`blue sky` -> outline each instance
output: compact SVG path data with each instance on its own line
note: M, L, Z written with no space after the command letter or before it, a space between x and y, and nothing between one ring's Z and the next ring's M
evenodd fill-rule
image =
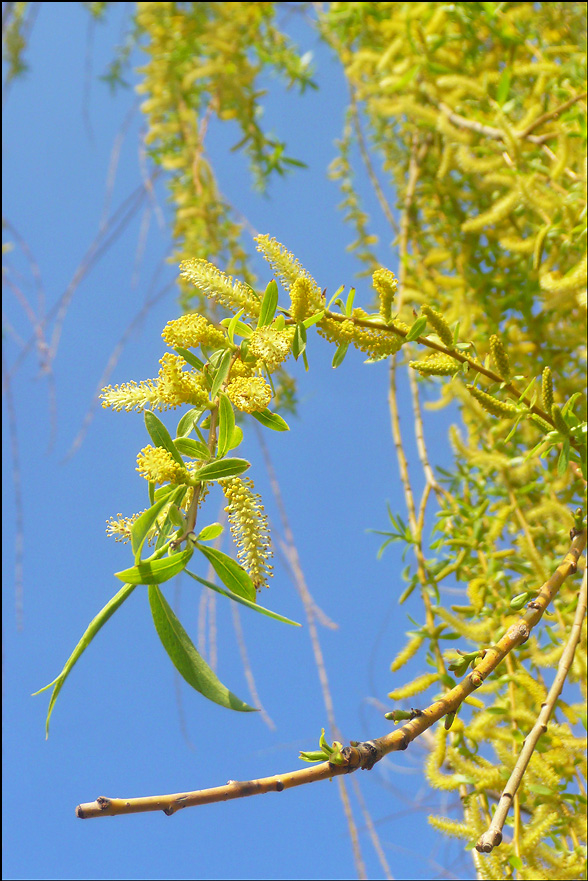
M90 620L120 587L112 573L131 565L130 550L105 536L105 520L120 511L128 515L146 507L146 483L135 472L136 453L148 442L141 415L95 410L80 447L68 458L114 351L125 341L108 383L155 377L164 347L160 334L165 323L179 314L174 283L178 268L165 262L171 246L169 233L145 202L122 232L88 269L67 305L52 371L56 401L33 348L21 357L33 329L23 301L9 285L4 295L4 342L15 420L24 522L24 584L22 630L15 615L15 470L6 398L3 423L4 877L14 879L353 878L355 869L337 784L324 783L270 795L182 811L170 819L159 813L82 822L73 815L77 804L104 795L126 797L197 789L298 768L300 749L313 749L327 720L307 628L290 628L243 610L240 619L258 694L276 729L269 729L259 714L235 714L206 701L179 680L154 631L145 594L140 587L101 632L75 668L57 701L48 742L43 736L48 694L29 696L56 676ZM338 629L319 629L338 724L346 741L379 736L389 728L381 713L389 690L405 680L388 669L410 626L406 614L420 615L416 598L399 608L403 562L395 545L377 562L378 538L365 530L387 528L386 506L405 514L389 422L386 364L364 365L361 353L351 352L338 370L331 370L332 347L309 333L310 372L294 364L300 404L289 433L265 433L309 590ZM133 90L112 94L98 79L121 39L129 4L114 4L107 21L88 36L88 15L79 4L41 4L26 55L31 71L11 86L4 113L4 207L11 274L34 312L54 315L100 226L113 147L125 125L109 208L113 212L141 183L139 152L142 121ZM207 140L222 190L258 233L268 232L288 247L328 292L352 283L359 267L345 248L351 238L336 210L341 195L325 173L342 129L347 90L336 62L303 22L290 15L287 28L314 57L319 90L298 98L270 80L266 124L287 141L289 153L310 166L270 185L268 199L252 193L243 156L228 152L238 138L231 126L212 125ZM428 791L418 767L425 748L418 742L357 778L395 878L470 878L471 864L459 845L447 845L426 825L427 812L450 812L452 803ZM244 700L250 700L228 601L219 598L216 608L219 677ZM304 623L303 607L278 556L271 588L262 599L266 606ZM239 454L247 458L272 524L280 522L255 432L248 424ZM196 642L200 591L186 578L167 584L165 593ZM368 877L383 878L353 787L348 786ZM426 427L435 462L447 465L447 412L430 413ZM367 194L384 265L397 269L388 232L374 199ZM417 466L405 377L401 379L400 396L410 464ZM39 269L43 290L36 283L18 237L23 238ZM370 302L369 282L358 281L357 303ZM165 187L156 189L160 209L169 221ZM207 523L218 518L220 499L212 496ZM271 277L261 258L257 267L263 284ZM422 660L414 660L409 673L426 672ZM47 322L48 340L56 327L55 317Z

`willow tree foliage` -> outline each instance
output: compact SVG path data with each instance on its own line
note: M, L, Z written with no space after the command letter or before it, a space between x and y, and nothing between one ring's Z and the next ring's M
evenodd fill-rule
M306 335L317 332L333 349L333 367L341 364L350 346L390 365L389 402L405 507L391 513L384 544L402 542L408 552L401 603L414 591L423 599L420 619L390 660L393 732L375 731L373 741L345 746L320 736L319 749L302 754L309 767L265 779L264 792L371 767L385 754L405 747L434 723L434 741L424 768L431 787L460 793L464 818L430 817L432 825L471 848L479 878L585 878L585 741L579 734L586 685L585 630L586 576L580 588L585 543L586 409L584 396L586 285L586 158L585 5L577 3L334 3L303 5L340 62L350 90L347 117L330 174L340 187L353 250L374 287L372 312L354 306L353 293L325 298L321 285L269 231L255 242L270 266L261 284L249 269L250 245L233 208L220 194L204 138L210 117L237 122L256 186L299 165L262 127L260 76L272 71L301 91L315 87L308 61L278 28L274 3L163 3L136 3L131 37L148 55L140 72L149 156L167 175L184 316L171 320L162 333L167 349L153 375L103 390L105 408L143 412L150 442L138 453L137 469L147 482L145 511L111 520L110 532L131 542L129 568L116 574L125 585L91 624L53 686L49 714L69 670L97 632L137 585L147 585L155 627L177 670L203 696L236 710L251 710L205 665L159 587L182 570L229 599L277 619L275 627L293 623L258 603L258 591L271 573L271 542L263 505L238 448L252 416L267 430L284 431L294 392L287 359L306 359ZM460 419L450 432L453 468L437 469L423 438L423 388L436 390L435 408L458 404ZM375 240L355 182L356 146L390 227L397 277L374 257ZM397 373L408 370L422 473L409 475L396 398ZM221 529L206 512L207 487L217 481L223 489L238 562L210 545ZM122 800L82 806L80 816L126 812ZM465 604L448 606L443 588L458 584L468 591ZM185 405L172 430L155 414ZM205 581L197 570L210 562L224 587ZM408 681L402 668L414 657L421 659L421 674ZM125 55L113 62L111 80L121 79ZM95 15L105 14L109 4L88 4ZM165 804L168 813L199 800ZM244 796L236 783L222 798Z

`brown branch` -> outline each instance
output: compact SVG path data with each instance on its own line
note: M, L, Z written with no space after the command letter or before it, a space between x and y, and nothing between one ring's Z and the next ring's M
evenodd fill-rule
M83 819L162 810L169 816L183 808L224 801L272 792L280 792L294 787L337 777L360 769L369 770L386 755L397 750L405 750L409 744L444 716L457 710L466 697L476 690L510 652L528 639L532 629L537 623L567 577L576 571L579 559L586 545L586 530L574 535L569 551L555 572L544 584L535 600L530 603L525 614L512 624L495 645L489 647L477 667L457 685L423 711L417 711L414 718L402 727L380 738L360 743L354 742L340 751L342 764L334 764L328 761L302 769L248 781L228 781L225 785L197 791L126 799L99 797L95 802L80 804L76 810L77 817Z
M510 806L514 799L539 738L547 731L547 724L561 692L579 642L587 606L587 570L585 569L576 612L570 635L559 663L557 673L535 724L526 738L514 768L501 796L489 828L480 837L476 845L476 851L483 853L489 853L502 842L502 831Z

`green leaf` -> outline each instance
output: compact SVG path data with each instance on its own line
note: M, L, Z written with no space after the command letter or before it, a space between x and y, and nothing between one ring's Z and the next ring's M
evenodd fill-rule
M225 381L228 375L233 355L232 350L226 350L220 359L214 377L211 388L210 395L211 400L214 401L219 390Z
M356 290L355 288L351 288L349 292L345 306L345 313L347 316L351 316L353 310L353 306Z
M321 321L325 314L324 310L319 312L312 316L304 320L302 323L306 329L310 328L313 325Z
M340 344L335 352L332 363L332 367L336 368L341 365L344 359L347 352L349 346L349 342L345 342Z
M264 426L275 431L285 431L289 430L289 426L279 414L271 412L267 407L265 410L253 412L251 415Z
M193 553L193 548L183 551L164 558L148 561L144 561L129 569L114 574L116 578L135 586L141 584L157 584L162 583L172 578L184 569Z
M189 438L181 437L175 439L175 443L176 447L181 454L200 460L207 460L211 458L211 455L208 446L200 441Z
M426 316L420 316L414 323L407 333L405 340L408 342L413 341L420 337L427 325L427 320Z
M183 415L180 420L176 429L176 438L189 435L194 428L196 423L204 411L197 408L192 408Z
M243 439L243 432L240 426L235 425L231 436L228 449L230 450L234 449L240 445Z
M232 558L220 551L214 548L210 548L202 545L197 545L198 548L208 560L224 585L233 593L248 600L254 602L256 598L256 590L251 578L247 572Z
M175 350L189 365L198 370L201 371L205 364L194 354L189 350L185 348L181 347L174 347Z
M261 305L260 313L257 326L259 328L270 325L274 318L278 303L278 287L274 278L268 284L265 291Z
M512 72L510 68L506 67L502 72L497 89L496 100L499 105L503 105L507 99L510 89Z
M230 319L229 318L223 319L220 323L228 327L228 331L232 331L231 342L233 342L234 333L246 339L250 338L253 332L250 326L238 320L238 316L244 311L241 309L237 315Z
M208 699L226 708L244 712L256 710L245 703L223 685L213 671L198 652L157 585L149 585L149 601L155 627L161 641L173 664L189 685Z
M135 589L135 585L126 583L92 620L72 653L57 678L36 692L33 696L39 694L53 686L46 719L46 739L49 735L49 724L54 705L61 689L68 675L85 650L102 627Z
M232 345L234 341L234 333L239 319L245 310L242 307L233 317L228 320L227 329L227 335Z
M145 422L147 430L155 446L161 447L169 451L174 458L180 465L184 466L184 463L175 445L167 428L153 412L146 410L144 413Z
M232 405L228 397L224 393L219 393L219 424L218 447L218 457L224 457L230 448L233 430L235 426L235 418Z
M292 351L295 361L304 352L307 340L306 329L302 322L298 322L296 325L292 345Z
M203 528L196 537L196 541L209 541L213 540L221 534L225 530L221 523L216 522L203 527Z
M241 597L214 584L198 576L186 569L186 574L190 576L208 588L226 597L270 618L295 626L302 626L301 624L269 610L251 601Z
M557 468L558 475L562 476L566 471L568 467L569 463L570 455L570 442L568 437L563 442L560 454L558 459Z
M131 527L131 546L135 559L135 564L139 564L141 551L147 537L148 533L157 519L164 507L172 501L178 493L178 489L176 486L173 493L164 496L157 501L137 518Z
M194 472L193 476L195 480L202 481L210 481L219 480L239 475L245 471L250 467L250 462L244 459L227 457L226 458L213 461L203 466Z

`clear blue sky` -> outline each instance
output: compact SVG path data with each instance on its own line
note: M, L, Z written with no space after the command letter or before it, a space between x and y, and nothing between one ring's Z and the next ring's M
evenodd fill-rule
M81 822L73 815L76 805L102 795L128 797L202 788L298 768L300 749L313 749L327 720L306 626L297 630L242 610L240 618L259 696L276 729L270 730L259 714L235 714L206 701L179 680L153 629L146 596L140 587L104 628L73 671L56 704L49 741L43 735L49 692L32 699L31 694L56 676L90 620L121 585L111 574L130 565L130 550L105 536L105 520L120 511L128 515L146 506L146 484L135 472L136 453L148 442L141 415L96 410L79 450L65 459L87 415L110 357L148 299L162 292L127 339L108 383L155 377L162 352L161 327L179 313L173 281L178 269L164 261L170 249L170 232L145 205L85 275L68 306L52 371L55 388L55 435L52 441L52 390L33 348L20 358L33 329L22 300L7 286L4 301L4 344L15 414L24 521L24 628L18 631L15 613L15 468L5 400L3 428L4 794L4 877L12 879L353 878L356 872L336 783L322 783L285 792L182 811L170 819L159 813ZM266 434L310 592L339 629L319 629L339 726L346 740L379 736L390 727L381 713L389 690L405 680L388 669L410 626L405 613L421 616L416 598L400 608L402 559L395 545L377 562L378 538L365 530L387 528L386 505L405 513L389 424L386 364L364 365L361 353L351 352L338 371L331 370L332 348L313 334L309 342L310 373L296 364L300 406L289 433ZM121 39L128 4L117 4L88 40L88 15L79 4L51 3L41 5L26 55L31 71L11 86L4 114L4 214L11 225L4 238L14 243L10 271L34 312L55 310L101 224L112 147L127 121L110 202L111 213L141 182L139 151L142 121L132 89L113 96L98 79ZM288 29L314 56L320 90L298 98L271 80L266 122L310 168L272 183L268 200L252 193L243 157L228 150L239 139L234 129L213 124L208 141L223 191L258 232L268 232L286 245L328 291L353 283L358 266L344 248L351 238L335 209L341 195L325 173L343 124L346 90L339 67L305 24L290 15ZM459 844L447 845L426 825L428 811L450 813L453 796L429 793L418 769L424 747L418 743L356 776L395 878L471 878L471 862ZM228 601L217 600L218 674L243 700L250 700ZM275 576L262 602L304 624L303 607L278 557ZM196 642L200 591L186 579L166 585L166 595ZM242 449L273 524L279 520L258 444L250 425ZM383 877L352 786L348 787L369 878ZM427 435L437 464L447 463L447 412L430 414ZM370 196L384 264L396 269L388 231ZM39 268L44 290L39 290L13 230L23 237ZM412 445L410 407L402 383L403 424ZM369 304L369 282L358 282L358 304ZM169 221L164 185L157 185L158 206ZM209 521L217 519L219 499L209 501ZM271 276L261 258L257 270L265 283ZM422 661L414 660L408 672L426 672ZM138 251L148 216L150 223L143 251ZM417 469L416 452L409 445L409 460ZM55 319L46 322L49 342Z

